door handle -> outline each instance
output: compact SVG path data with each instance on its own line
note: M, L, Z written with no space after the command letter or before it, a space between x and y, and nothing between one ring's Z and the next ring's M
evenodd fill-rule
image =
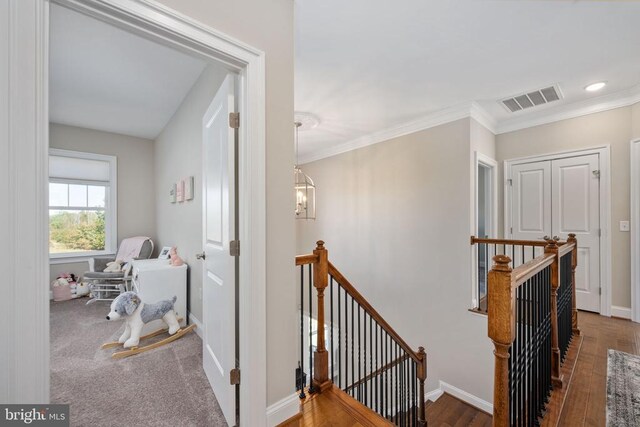
M206 258L206 254L205 252L201 252L203 253L196 254L196 259L203 260L207 259Z

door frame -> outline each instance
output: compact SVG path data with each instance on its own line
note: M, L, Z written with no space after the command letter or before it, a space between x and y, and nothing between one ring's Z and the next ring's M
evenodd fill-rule
M631 222L630 226L631 236L631 319L635 322L640 322L640 139L635 139L630 142L630 150L631 154L630 159L631 164L630 171L630 194Z
M5 386L0 389L0 400L22 402L27 401L50 402L49 368L49 295L47 287L49 273L48 242L48 109L48 83L49 5L54 3L91 16L152 40L220 63L238 74L238 108L243 122L239 130L239 236L243 248L239 269L240 334L242 382L240 392L242 424L260 426L266 425L266 245L266 189L264 185L266 175L265 90L265 53L259 50L151 0L9 0L8 5L0 10L0 20L11 35L5 45L0 45L0 53L12 58L6 66L0 66L0 77L8 77L12 83L10 89L0 88L0 94L8 94L0 107L0 132L9 136L9 185L18 186L18 179L35 190L35 197L24 197L24 193L8 188L5 200L10 205L19 200L20 212L34 212L34 218L11 211L6 218L13 228L6 245L20 252L9 260L8 271L21 271L20 282L14 272L13 286L20 286L20 292L10 289L0 305L8 336L8 347L14 346L7 358L16 362ZM20 328L9 326L25 320L29 316ZM5 114L12 119L8 124L2 121ZM0 196L6 194L2 186ZM25 287L23 282L34 283ZM29 352L26 348L38 350Z
M503 235L507 238L511 235L509 231L512 223L511 194L508 178L511 174L511 169L513 165L573 157L594 154L599 154L600 168L599 192L600 196L600 227L601 231L600 242L600 284L601 288L600 303L600 315L610 317L612 308L611 301L611 289L612 279L611 256L612 251L611 234L611 179L610 156L610 144L599 146L582 149L562 151L540 155L535 155L504 160L503 165L504 222Z

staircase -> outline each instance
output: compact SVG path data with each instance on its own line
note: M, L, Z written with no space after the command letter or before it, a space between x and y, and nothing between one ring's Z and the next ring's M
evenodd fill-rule
M300 279L299 284L300 319L299 363L295 378L301 401L301 413L297 418L286 423L297 422L301 425L316 425L310 421L317 412L326 412L325 416L338 418L342 421L325 425L359 425L372 426L395 425L404 427L426 425L424 390L427 368L427 358L423 346L414 351L329 260L323 241L319 241L312 254L297 256L295 261Z

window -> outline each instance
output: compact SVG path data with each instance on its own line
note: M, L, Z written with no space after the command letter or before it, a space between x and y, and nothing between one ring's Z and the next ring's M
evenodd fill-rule
M473 228L475 232L475 236L481 238L497 238L497 163L492 159L475 151L475 211ZM474 279L472 303L474 307L481 309L486 306L487 278L491 260L485 245L474 245L474 250L472 256L473 273Z
M50 149L49 162L49 251L51 259L64 259L112 253L116 250L116 157L56 149Z

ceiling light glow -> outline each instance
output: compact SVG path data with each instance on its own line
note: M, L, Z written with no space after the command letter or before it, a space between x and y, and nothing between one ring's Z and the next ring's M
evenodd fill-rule
M590 92L594 92L599 90L603 88L606 84L606 82L596 82L585 87L585 90Z

